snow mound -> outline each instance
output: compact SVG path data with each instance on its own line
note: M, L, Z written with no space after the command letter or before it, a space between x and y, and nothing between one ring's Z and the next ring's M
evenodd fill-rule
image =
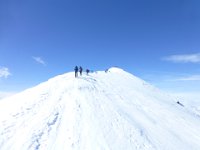
M117 67L112 67L107 70L110 72L117 73L121 73L126 72L122 69Z
M126 72L119 68L114 67L109 69L107 73L103 71L96 73L92 73L88 75L84 74L80 77L74 79L74 73L69 73L58 76L16 95L0 101L0 149L3 150L92 150L176 150L196 150L200 149L200 120L199 116L191 114L183 107L176 103L176 99L163 92L142 80Z

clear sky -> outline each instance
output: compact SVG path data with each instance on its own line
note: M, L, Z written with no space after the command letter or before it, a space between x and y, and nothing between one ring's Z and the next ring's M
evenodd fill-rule
M85 68L96 70L103 70L112 66L118 66L131 73L147 81L164 90L175 92L200 92L200 0L17 0L0 0L0 92L7 92L20 91L33 86L50 78L73 70L75 65L81 65Z

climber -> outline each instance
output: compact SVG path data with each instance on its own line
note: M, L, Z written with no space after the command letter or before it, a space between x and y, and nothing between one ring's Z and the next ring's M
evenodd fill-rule
M86 70L87 76L88 74L90 71L91 70L87 69Z
M82 73L83 69L80 65L79 70L81 77L82 75Z
M78 66L75 66L74 70L75 72L75 77L78 77Z

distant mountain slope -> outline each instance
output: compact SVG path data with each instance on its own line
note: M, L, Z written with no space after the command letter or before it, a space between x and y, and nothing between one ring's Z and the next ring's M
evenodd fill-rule
M0 149L3 150L93 150L178 150L196 150L200 149L200 118L190 113L183 107L177 104L175 99L144 81L118 68L110 68L107 72L101 71L75 78L73 72L57 76L35 87L16 95L0 101Z

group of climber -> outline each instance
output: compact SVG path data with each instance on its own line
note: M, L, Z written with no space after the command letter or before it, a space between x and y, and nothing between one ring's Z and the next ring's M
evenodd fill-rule
M78 71L80 74L80 76L82 76L83 68L80 66L81 67L75 66L74 70L75 72L75 77L78 77ZM86 69L86 72L87 76L90 71L89 69Z

